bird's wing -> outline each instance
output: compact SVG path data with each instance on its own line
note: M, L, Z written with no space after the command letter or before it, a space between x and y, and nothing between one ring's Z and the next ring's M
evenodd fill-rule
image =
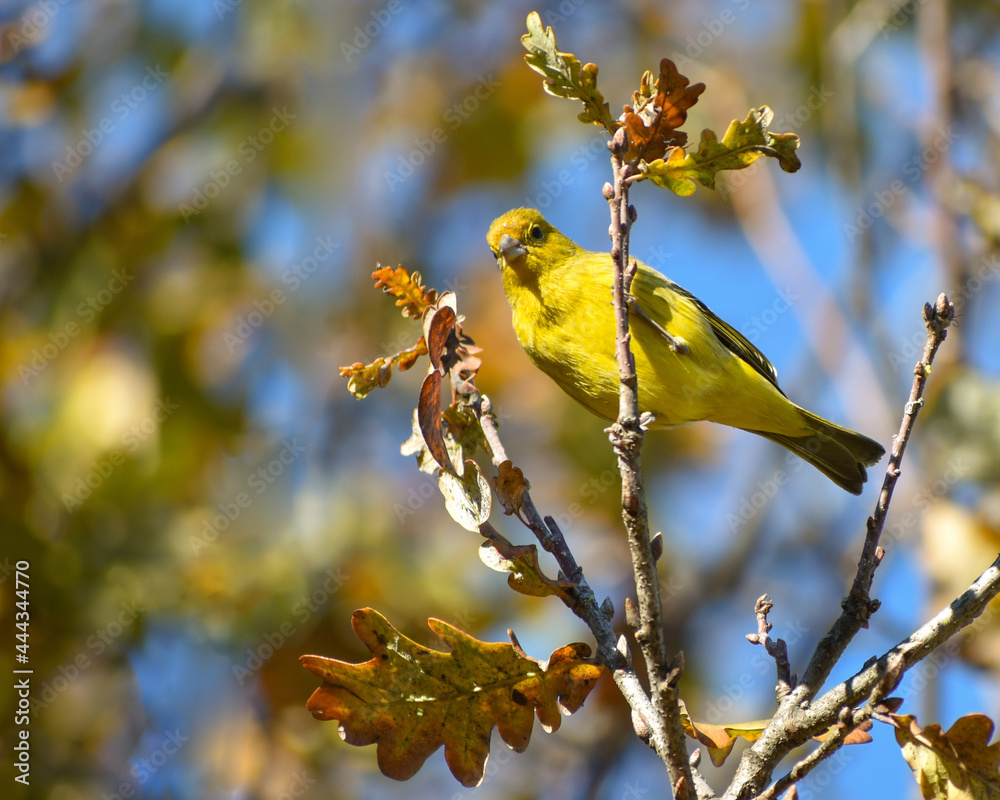
M669 305L672 295L678 295L690 301L706 318L715 336L724 346L750 366L776 388L780 391L776 369L764 355L738 331L720 318L695 296L680 286L644 265L640 265L632 284L631 291L642 308L657 324L665 327L672 311L662 308L664 301Z

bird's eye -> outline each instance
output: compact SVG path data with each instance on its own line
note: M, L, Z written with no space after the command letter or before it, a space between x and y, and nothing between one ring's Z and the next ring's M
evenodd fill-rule
M533 240L537 241L541 241L543 238L543 232L540 226L535 225L529 230L529 235Z
M499 257L497 253L491 250L491 254L494 257L495 261L499 261Z

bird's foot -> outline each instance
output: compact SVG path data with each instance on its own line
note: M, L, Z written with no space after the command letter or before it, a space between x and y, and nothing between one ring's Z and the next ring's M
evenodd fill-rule
M634 296L626 295L626 304L631 312L636 314L636 316L653 326L666 341L672 352L678 355L685 355L689 353L690 349L684 339L680 337L671 335L659 324L644 312Z

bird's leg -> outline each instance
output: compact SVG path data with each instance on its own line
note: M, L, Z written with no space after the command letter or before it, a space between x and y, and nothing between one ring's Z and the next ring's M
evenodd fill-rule
M642 310L634 296L630 295L626 295L626 304L629 310L654 327L666 340L671 350L678 355L689 354L689 348L682 338L673 336L669 333Z

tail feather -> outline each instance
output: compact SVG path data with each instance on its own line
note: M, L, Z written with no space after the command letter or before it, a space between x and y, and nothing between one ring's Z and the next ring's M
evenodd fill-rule
M753 430L751 431L783 446L817 468L839 486L855 495L861 494L867 475L866 467L874 465L885 453L884 448L873 440L861 434L833 424L803 409L799 409L806 423L812 432L804 436L791 436L778 433Z

